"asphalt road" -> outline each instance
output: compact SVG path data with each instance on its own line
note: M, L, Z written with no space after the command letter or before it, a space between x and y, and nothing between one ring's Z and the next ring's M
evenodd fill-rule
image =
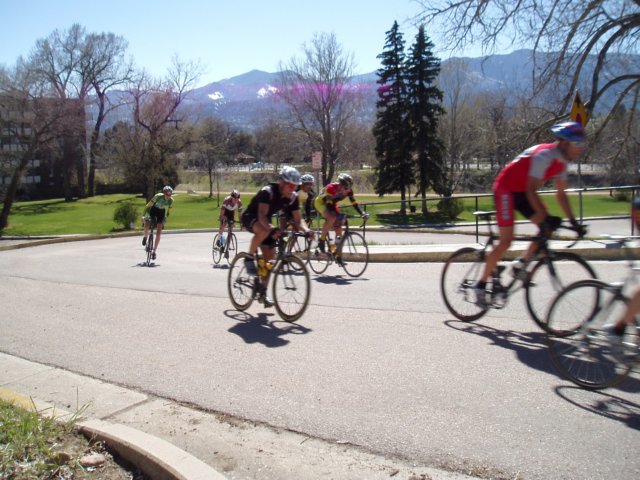
M211 233L164 235L154 268L144 267L140 237L74 242L0 252L0 351L212 410L323 438L359 445L384 454L506 478L545 479L632 479L640 477L640 378L636 375L619 388L600 393L581 390L558 377L545 352L544 337L527 316L522 297L514 297L508 307L470 325L455 320L446 310L439 296L440 263L371 264L362 279L349 279L334 265L322 276L313 276L311 305L298 324L283 323L274 312L255 304L245 314L233 310L226 293L226 267L213 267L210 256ZM628 272L623 262L594 262L600 277L619 280ZM248 234L240 233L241 246L246 245Z

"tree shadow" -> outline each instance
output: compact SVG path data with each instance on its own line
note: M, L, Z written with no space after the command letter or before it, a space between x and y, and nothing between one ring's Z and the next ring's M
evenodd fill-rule
M299 324L269 319L275 314L263 312L253 316L245 312L238 312L234 310L228 310L224 312L224 315L238 322L227 331L239 336L245 343L250 344L258 343L268 348L274 348L286 346L290 341L284 338L285 335L297 335L306 334L312 331L312 330Z
M32 203L24 205L18 205L13 207L13 213L18 213L22 215L39 215L55 213L63 210L65 204L71 203L64 200L60 200L58 201L53 201ZM70 202L74 202L77 200L73 200Z
M555 389L557 395L573 405L587 411L619 422L634 430L640 430L640 404L638 404L603 391L588 391L576 386L558 386ZM586 398L585 394L590 394Z

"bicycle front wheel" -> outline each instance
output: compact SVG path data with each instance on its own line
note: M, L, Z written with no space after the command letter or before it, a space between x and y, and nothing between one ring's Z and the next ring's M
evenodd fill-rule
M237 250L237 239L234 233L231 233L227 240L227 248L225 252L224 251L224 255L228 263L230 263L233 258L235 257Z
M538 326L547 332L553 334L546 322L547 308L551 300L565 287L576 280L595 279L596 275L593 269L582 257L570 252L554 252L552 258L544 258L537 262L531 271L525 286L525 292L526 304L531 317Z
M223 247L219 246L219 242L221 237L218 233L214 237L212 247L212 256L214 264L219 264L220 261L222 256L222 251Z
M146 246L147 259L146 263L148 267L151 265L153 251L154 233L155 232L151 231L150 232L147 239Z
M320 274L326 271L331 261L330 256L327 254L320 251L318 247L318 240L314 240L314 241L310 243L309 248L307 254L307 263L313 272Z
M273 296L276 310L283 320L290 322L294 322L302 316L308 305L310 294L310 283L309 274L305 266L304 262L294 255L284 257L272 272L273 292Z
M237 310L242 311L248 309L252 302L254 297L255 289L254 285L257 279L252 275L248 274L245 267L245 258L249 255L246 253L238 253L231 262L228 277L228 292L232 304Z
M618 355L602 329L605 324L609 324L620 318L626 309L627 303L626 299L617 295L618 288L598 280L583 280L570 285L555 298L550 307L546 320L549 328L553 331L563 332L563 335L547 335L547 342L551 359L558 370L565 378L582 387L595 390L613 386L623 381L630 372L631 366L619 361Z
M448 310L457 318L463 321L474 321L482 317L487 311L487 307L479 306L476 302L474 287L476 283L481 277L484 269L485 262L483 251L470 247L465 247L453 253L446 261L441 276L441 293Z
M361 234L357 232L349 232L343 239L340 248L340 252L337 256L341 259L342 266L348 275L355 278L361 276L367 268L369 260L369 251L367 242Z

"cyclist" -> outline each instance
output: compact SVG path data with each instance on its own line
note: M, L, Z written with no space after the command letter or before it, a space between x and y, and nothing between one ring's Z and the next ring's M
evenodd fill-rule
M299 173L295 168L286 166L280 170L278 182L266 184L252 199L241 218L242 224L246 229L254 234L249 247L249 256L245 260L245 267L248 274L256 276L258 272L255 263L255 256L259 246L262 251L264 260L268 262L274 258L274 251L275 243L280 234L280 230L274 227L270 222L273 215L285 208L291 212L292 220L296 228L312 236L313 232L301 222L298 199L295 190L301 183L301 178ZM262 291L258 300L266 306L272 306L273 302L266 296L266 285L262 285Z
M475 286L476 301L481 307L486 307L486 284L492 272L511 244L514 237L514 209L539 227L541 234L548 235L560 225L562 218L550 215L537 192L547 180L554 179L557 192L556 196L561 209L569 219L574 229L582 236L586 233L586 229L576 221L565 191L567 178L566 164L579 158L584 148L585 140L585 133L581 124L576 122L562 122L551 127L551 132L556 138L555 142L536 145L528 148L499 172L493 185L494 196L499 232L499 240L494 250L488 255L482 277ZM532 243L524 256L514 264L515 270L535 254L536 244Z
M242 202L240 198L240 193L234 188L229 195L223 201L220 211L219 221L220 221L218 245L219 247L223 247L223 240L222 236L227 222L231 222L231 225L233 225L236 209L238 213L239 218L242 213Z
M172 198L173 188L167 185L159 193L155 194L145 207L143 214L144 226L144 235L142 241L142 246L146 245L146 242L152 220L156 225L156 236L152 253L152 259L156 259L156 251L160 241L162 230L172 208L174 199Z
M627 325L632 325L636 316L640 313L640 288L638 288L631 297L627 306L625 313L615 323L604 326L608 339L616 349L615 354L622 354L623 341ZM640 197L635 197L632 203L632 208L631 212L632 220L635 224L636 229L640 230Z
M348 197L352 205L361 216L363 218L368 218L368 214L364 213L359 207L352 190L353 180L351 176L345 173L340 173L337 178L337 181L329 184L321 190L314 202L315 209L323 216L325 220L318 243L319 252L326 253L325 244L327 235L330 229L334 228L336 235L336 241L342 234L342 222L345 216L340 211L339 202Z
M313 176L309 174L301 175L301 185L297 187L296 192L298 200L299 210L304 213L304 220L307 226L311 224L312 218L312 211L313 201L315 194L312 189L315 180ZM280 228L284 231L292 221L291 213L289 208L284 208L280 213Z

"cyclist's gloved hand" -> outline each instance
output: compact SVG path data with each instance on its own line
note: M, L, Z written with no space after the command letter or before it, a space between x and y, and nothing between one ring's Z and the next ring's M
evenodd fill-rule
M367 220L369 218L369 214L367 213L363 213L362 215L361 213L361 218L365 220Z
M576 219L572 219L571 222L572 227L575 232L576 230L576 232L580 238L584 237L587 233L587 226L580 224Z
M305 233L306 238L313 239L315 236L315 231L310 229L308 229Z

